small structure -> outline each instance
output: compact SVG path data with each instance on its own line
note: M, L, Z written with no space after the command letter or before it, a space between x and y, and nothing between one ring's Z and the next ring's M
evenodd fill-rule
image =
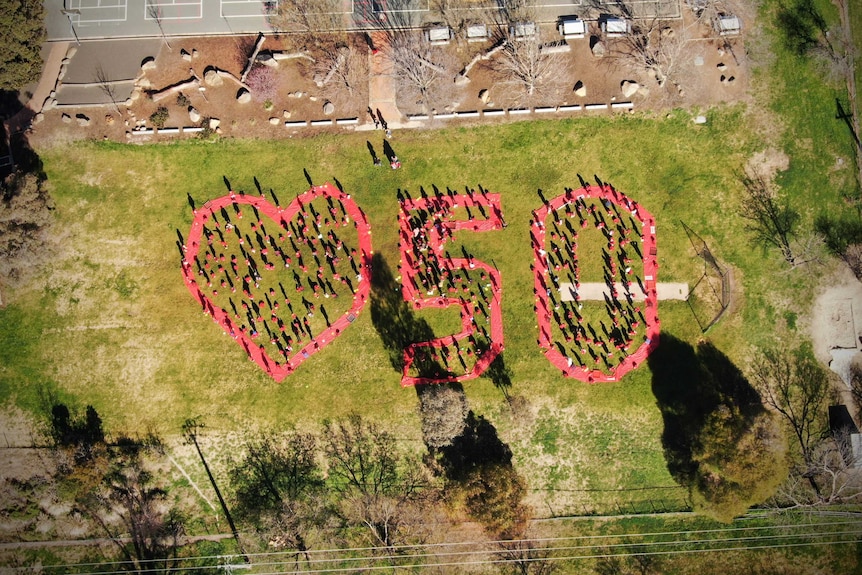
M730 14L720 14L716 18L714 25L716 31L722 36L732 36L739 35L741 31L741 24L740 20L737 16Z
M487 41L491 34L489 27L482 23L472 23L467 25L466 30L466 37L468 42L482 42Z
M601 20L601 30L603 35L608 38L624 37L630 33L631 26L629 21L625 19L616 17L607 17Z
M558 23L558 29L561 36L565 39L576 39L585 37L587 29L585 21L574 15L568 16L561 16Z
M452 31L448 26L441 24L431 24L425 31L426 40L433 45L444 45L449 43L452 38Z
M846 465L852 468L862 468L862 437L846 405L829 405L828 412L829 427Z
M519 40L527 40L535 37L537 33L537 28L535 22L517 22L510 25L509 32L510 39Z

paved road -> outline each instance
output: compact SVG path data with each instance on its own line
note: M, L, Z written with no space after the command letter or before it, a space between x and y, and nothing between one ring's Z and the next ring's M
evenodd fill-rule
M275 0L45 0L46 24L49 41L70 41L94 39L141 37L252 34L273 30L267 19L267 5L276 4ZM430 10L432 0L341 0L345 27L357 29L372 29L376 23L381 11L388 11L391 20L404 21L418 26L436 19L435 13ZM552 22L562 15L577 14L594 18L601 12L612 12L611 7L617 0L601 0L609 8L590 11L586 8L587 0L534 0L536 19L540 22ZM660 12L664 18L675 18L680 16L680 0L629 0L637 13L653 10ZM470 8L478 17L488 8Z

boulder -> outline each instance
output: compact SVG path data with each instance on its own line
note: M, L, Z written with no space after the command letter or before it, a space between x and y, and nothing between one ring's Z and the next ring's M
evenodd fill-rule
M201 115L197 109L196 111L196 108L190 106L188 110L189 116L190 121L193 123L198 123L201 119Z
M76 117L77 124L82 127L87 127L90 123L90 118L83 114L77 114Z
M467 76L463 74L458 74L455 78L454 82L456 86L461 87L466 85L470 83L470 78Z
M51 109L53 107L54 103L54 99L52 96L48 96L43 103L42 108L43 111L47 111Z
M279 67L279 62L275 59L271 53L261 53L256 57L257 62L263 65L275 68Z
M142 61L141 66L142 70L152 70L156 69L155 57L151 56L146 56Z
M105 117L105 123L109 126L113 125L115 123L115 119L113 115L109 114L108 113Z
M204 76L204 81L207 86L214 87L218 87L223 85L224 81L215 68L210 67L205 71Z
M329 101L326 101L323 106L323 111L324 115L331 115L335 112L335 107L333 103Z
M707 119L704 115L699 115L693 118L693 122L696 124L705 124L707 123Z
M288 97L297 99L301 98L305 96L305 93L301 91L297 91L295 92L291 92L287 94Z
M192 58L195 59L199 58L199 52L195 49L193 49L192 52Z
M68 65L66 64L61 64L60 68L58 73L57 80L58 81L62 80L65 76L67 72L67 69Z
M192 58L192 56L189 52L184 49L181 49L180 54L183 60L188 61L186 62L191 62Z
M592 53L594 57L601 57L605 56L606 52L606 47L602 41L596 41L591 48Z
M220 124L220 119L216 118L210 118L209 121L209 129L211 130L215 130L219 128Z
M62 122L67 123L71 123L72 120L70 115L66 113L63 113L61 117Z
M269 119L269 123L272 125L278 125L280 124L282 120L280 118L276 117L272 117L270 118Z
M574 86L574 92L576 96L580 97L584 97L588 94L585 86L583 82L579 80Z
M69 47L66 53L66 57L67 59L71 59L76 54L78 50L77 46L74 45Z
M252 99L249 91L245 88L241 88L238 92L236 98L238 103L243 104L249 103Z
M478 96L480 100L481 100L483 104L487 105L490 100L490 94L488 89L483 89L479 91Z
M44 120L44 114L40 112L36 114L33 118L31 122L32 126L38 124Z
M640 86L637 82L626 80L621 83L621 88L622 94L625 98L629 98L635 94L640 88Z
M282 117L285 119L290 119L292 115L292 112L288 110L283 110L283 112Z
M722 62L718 64L717 65L717 69L722 72L727 70L728 69L727 65Z

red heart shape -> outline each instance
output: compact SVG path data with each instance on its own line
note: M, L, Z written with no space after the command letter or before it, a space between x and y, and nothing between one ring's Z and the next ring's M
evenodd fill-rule
M265 198L234 193L209 201L197 210L183 250L182 271L188 289L207 314L244 348L249 357L277 381L281 381L312 355L333 341L356 317L365 304L370 291L371 231L366 216L349 195L327 183L322 186L314 186L294 199L287 208L272 205ZM315 297L335 300L340 292L352 294L352 307L331 321L322 302L319 307L303 293L307 284ZM308 319L315 315L318 310L328 325L315 334ZM294 281L295 294L288 295L283 282ZM269 347L254 340L261 335L269 335ZM352 220L355 237L343 238ZM314 201L326 199L326 209L316 209ZM250 207L251 217L243 218L242 209ZM240 313L245 313L249 326L243 323ZM266 216L273 224L265 223L261 216ZM204 248L203 262L198 255ZM242 311L236 305L235 298L239 301ZM225 288L219 296L219 285ZM281 295L285 305L278 304Z

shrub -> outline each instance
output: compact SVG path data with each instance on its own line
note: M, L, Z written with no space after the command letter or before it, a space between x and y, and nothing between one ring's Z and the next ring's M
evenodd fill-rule
M163 106L159 106L155 112L151 115L149 119L152 124L157 128L163 128L169 116L169 110Z
M257 101L262 102L274 100L277 94L277 79L275 70L267 66L256 65L249 73L246 79L246 83L250 90L253 98Z
M179 93L177 96L176 102L178 106L185 108L189 106L190 102L189 98L182 93Z

